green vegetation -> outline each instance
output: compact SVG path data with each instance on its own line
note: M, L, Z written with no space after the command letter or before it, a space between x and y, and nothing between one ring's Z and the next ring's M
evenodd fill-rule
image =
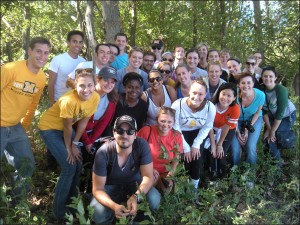
M217 182L212 186L205 184L203 188L199 188L199 197L200 205L196 206L193 202L194 193L192 187L184 173L182 165L180 163L175 180L175 191L163 197L159 210L151 215L147 204L139 204L140 209L145 210L150 219L144 223L169 224L179 223L184 224L299 224L299 141L298 139L296 148L282 151L283 157L287 165L283 165L281 178L276 175L276 169L269 155L264 155L261 142L258 147L258 158L254 189L248 189L246 183L249 172L246 165L243 170L238 167L233 168L229 178ZM36 161L36 169L31 181L31 189L28 202L25 198L18 205L14 206L12 201L10 176L13 171L7 164L5 159L1 160L0 207L0 224L44 224L52 218L52 205L56 182L59 175L58 171L53 172L45 170L45 147L38 134L36 125L40 114L37 113L33 126L29 133L33 148ZM80 195L71 205L77 212L73 215L67 215L67 224L91 224L91 218L92 210L88 207L89 203L85 195ZM37 112L43 112L47 107L46 91ZM120 224L128 224L132 218L125 218L119 221ZM294 128L298 131L299 125L297 121ZM298 104L298 99L294 98Z

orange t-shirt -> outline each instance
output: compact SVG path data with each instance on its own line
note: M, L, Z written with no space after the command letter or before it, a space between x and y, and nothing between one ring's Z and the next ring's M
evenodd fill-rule
M214 121L214 127L216 128L220 128L225 124L227 124L230 128L231 129L235 129L237 125L240 114L240 108L238 104L234 104L236 105L231 106L226 110L222 111L222 112L218 110L218 109L216 105L217 112L216 110L216 115Z
M182 153L183 151L182 137L180 133L174 130L170 130L166 136L159 135L157 125L152 125L150 129L150 126L143 127L138 133L137 136L144 138L148 142L150 149L152 157L154 169L156 169L160 174L163 173L168 172L165 166L169 164L176 155L176 153Z

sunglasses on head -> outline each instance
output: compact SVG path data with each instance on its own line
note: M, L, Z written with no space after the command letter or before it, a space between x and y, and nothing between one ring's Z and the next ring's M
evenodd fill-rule
M161 50L161 47L155 46L153 46L152 49L155 50L156 49Z
M246 62L246 65L250 65L254 66L256 64L253 62Z
M156 77L154 78L149 78L148 81L150 83L154 83L154 81L160 82L162 79L161 77Z
M159 70L160 73L164 73L169 74L172 72L169 70Z
M121 128L116 128L115 130L117 134L122 135L126 132L127 135L132 135L137 131L134 129L125 130Z
M163 61L166 61L173 62L173 59L169 59L163 58Z

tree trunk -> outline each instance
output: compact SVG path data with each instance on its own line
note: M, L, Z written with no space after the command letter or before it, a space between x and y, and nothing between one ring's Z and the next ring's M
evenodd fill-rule
M88 60L94 59L94 50L97 44L96 40L95 39L94 27L93 16L94 16L93 12L94 6L94 2L92 1L87 1L87 5L86 9L85 18L87 34L88 41L87 52L87 56Z
M264 48L262 40L263 39L262 34L262 21L261 14L260 1L257 1L253 0L254 11L254 15L255 23L254 25L255 35L258 51L263 52L264 52Z
M226 21L227 23L226 19L225 2L226 1L219 1L220 5L220 15L221 19L220 23L221 23L220 33L220 37L221 43L220 42L221 48L222 49L226 48Z
M103 18L105 26L104 25L104 30L105 38L106 42L113 42L115 34L119 32L122 32L122 29L120 15L118 4L118 1L101 1L102 5Z
M11 62L13 61L12 51L11 44L8 42L6 42L6 49L8 57L8 61Z
M28 52L27 52L29 44L30 38L30 25L31 21L30 8L30 3L26 2L24 4L24 15L25 25L25 29L22 35L23 39L22 47L24 51L23 50L24 55L24 59L28 59Z
M136 0L132 0L132 4L131 13L132 19L130 31L130 38L129 45L131 46L135 46L135 39L136 39L135 37L137 21L137 12L136 7L137 9L137 4Z

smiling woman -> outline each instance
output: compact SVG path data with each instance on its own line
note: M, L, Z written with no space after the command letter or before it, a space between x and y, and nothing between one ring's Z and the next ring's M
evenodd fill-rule
M41 136L47 147L58 162L61 168L60 176L56 188L53 208L54 214L57 219L63 219L67 211L69 211L67 205L70 201L71 197L76 197L77 193L76 189L79 184L79 176L81 172L82 164L82 157L78 146L78 142L85 128L90 117L96 111L99 100L99 95L94 92L95 88L94 76L90 69L81 69L76 71L75 86L75 90L71 90L58 99L58 101L41 116L38 127L39 127ZM77 123L75 134L72 134L73 132L72 124Z

